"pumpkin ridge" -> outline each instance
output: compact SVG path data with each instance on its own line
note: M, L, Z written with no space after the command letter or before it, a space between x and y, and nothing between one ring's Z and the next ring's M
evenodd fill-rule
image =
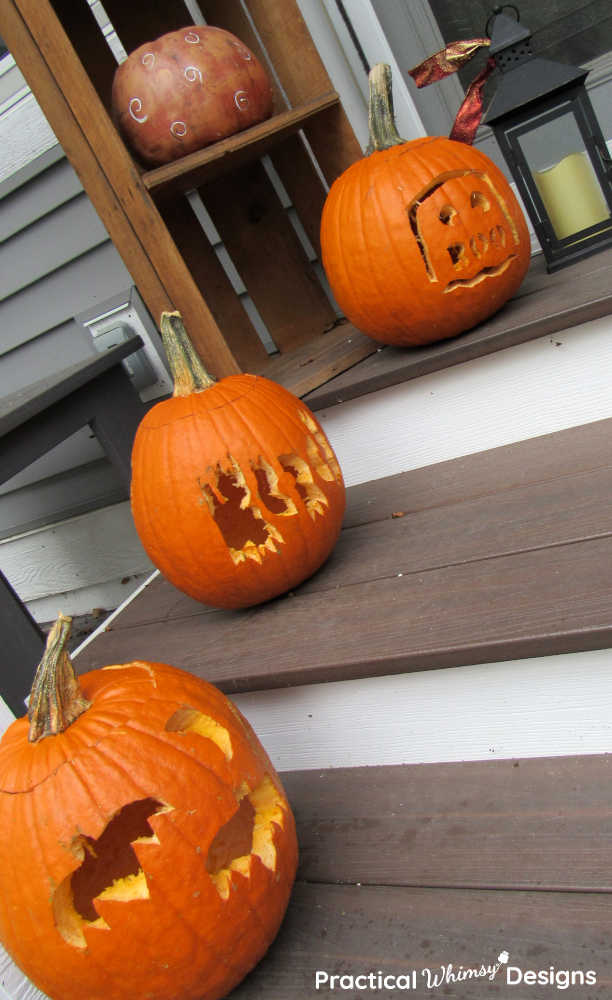
M216 782L223 788L227 788L227 783L220 774L215 771L213 767L193 755L172 740L162 738L160 734L128 723L126 728L142 737L147 737L156 743L162 745L165 750L171 748L176 754L186 758L191 763L204 770L213 777ZM108 748L104 748L103 754L115 766L129 776L129 772L111 755L104 752ZM244 736L240 741L242 750L246 750L249 746ZM143 797L150 797L152 793L148 792L144 789L138 788ZM265 763L258 758L258 764L263 767ZM177 708L175 702L173 707ZM231 734L235 739L235 734ZM134 783L135 787L139 787Z
M399 252L394 239L391 234L386 213L380 199L380 192L377 186L373 186L373 195L377 204L379 218L387 235L387 242L391 249L399 271L400 271L406 284L411 287L412 283L410 280L410 271L407 272L404 260ZM397 316L397 322L401 323L405 322L401 314L397 314L394 308L392 313ZM393 169L393 186L396 187L396 182L398 178L398 171ZM407 216L406 223L411 225ZM404 206L404 212L406 215L406 206ZM395 168L395 162L391 167Z
M364 209L365 203L364 190L364 181L368 183L368 176L362 169L358 175L358 182L356 186L355 194L358 206L359 232L364 234L363 237L364 261L367 270L369 270L376 288L377 297L382 297L382 292L376 271L371 265L371 251L370 246L366 237L368 230L365 225L365 213ZM366 307L368 312L370 307ZM371 187L373 191L373 184Z
M71 757L59 762L53 770L49 772L42 778L27 787L14 789L0 788L0 795L21 795L28 794L45 783L51 778L58 774L61 769L79 759L81 753L91 750L98 749L101 743L114 736L122 735L119 733L112 732L100 737L96 742L82 745L79 749L78 753Z

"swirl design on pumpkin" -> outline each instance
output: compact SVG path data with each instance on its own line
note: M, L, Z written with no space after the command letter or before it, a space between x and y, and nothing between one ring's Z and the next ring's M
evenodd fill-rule
M244 46L240 42L236 41L231 41L230 44L238 50L239 54L243 57L245 61L252 61L253 57L252 53Z
M201 84L203 81L203 77L202 72L197 66L190 65L185 68L184 73L185 78L190 82L196 82L198 79Z
M237 90L234 95L234 101L238 110L246 110L249 105L249 96L245 90Z
M185 42L189 44L198 44L200 41L200 36L196 32L190 31L184 37Z
M151 52L146 52L148 53L143 54L141 61L143 65L150 67L154 66L156 59L155 53Z
M171 124L170 131L175 138L181 138L185 136L188 130L186 123L183 121L177 120Z
M139 116L143 106L141 98L134 97L129 101L128 109L130 116L139 124L145 123L148 119L148 114L146 114Z

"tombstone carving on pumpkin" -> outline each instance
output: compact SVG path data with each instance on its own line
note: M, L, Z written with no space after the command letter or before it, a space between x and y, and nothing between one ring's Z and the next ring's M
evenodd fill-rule
M370 121L372 153L349 167L334 183L325 202L321 225L322 261L334 294L348 319L363 332L384 343L405 346L425 344L456 335L478 324L499 309L518 288L530 262L530 240L523 213L504 175L488 157L468 144L441 137L431 137L405 142L396 131L392 112L390 70L381 63L371 73Z

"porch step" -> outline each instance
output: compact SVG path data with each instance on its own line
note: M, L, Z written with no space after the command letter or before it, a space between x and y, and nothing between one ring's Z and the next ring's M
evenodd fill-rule
M296 816L301 856L298 877L283 926L264 959L232 994L237 1000L289 1000L318 995L397 997L403 995L475 998L514 994L544 1000L559 988L574 996L609 996L612 985L612 957L606 936L612 889L612 808L609 797L612 757L601 755L307 770L281 774ZM77 670L139 658L167 661L209 679L229 693L612 646L612 420L606 420L351 488L343 533L327 566L291 594L245 612L221 612L200 606L158 576L76 656ZM444 724L445 701L431 721L432 730ZM354 735L359 740L360 718L354 718Z
M612 420L605 420L350 488L344 529L328 564L296 590L262 606L238 612L219 611L197 604L159 576L78 657L79 672L101 664L140 658L164 661L194 672L230 692L388 674L599 648L612 646Z
M611 954L600 929L607 925L612 892L610 831L612 808L604 791L612 775L612 757L601 756L359 768L294 772L282 776L295 810L301 851L299 873L284 925L267 955L231 997L289 1000L318 995L395 997L405 995L482 998L517 994L542 1000L556 991L554 985L518 983L518 971L577 970L597 976L590 988L568 987L567 996L605 996L612 985ZM320 991L315 990L317 970L331 977L370 974L410 977L411 990L348 988L320 979ZM492 981L488 976L461 976L461 971L499 965ZM437 986L433 980L451 965Z

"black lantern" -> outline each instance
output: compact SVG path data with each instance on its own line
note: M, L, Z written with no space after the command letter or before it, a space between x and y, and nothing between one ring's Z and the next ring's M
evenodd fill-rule
M531 32L497 6L490 19L490 52L502 76L483 122L492 128L533 224L550 272L612 245L612 160L584 85L587 70L534 57L530 44Z

